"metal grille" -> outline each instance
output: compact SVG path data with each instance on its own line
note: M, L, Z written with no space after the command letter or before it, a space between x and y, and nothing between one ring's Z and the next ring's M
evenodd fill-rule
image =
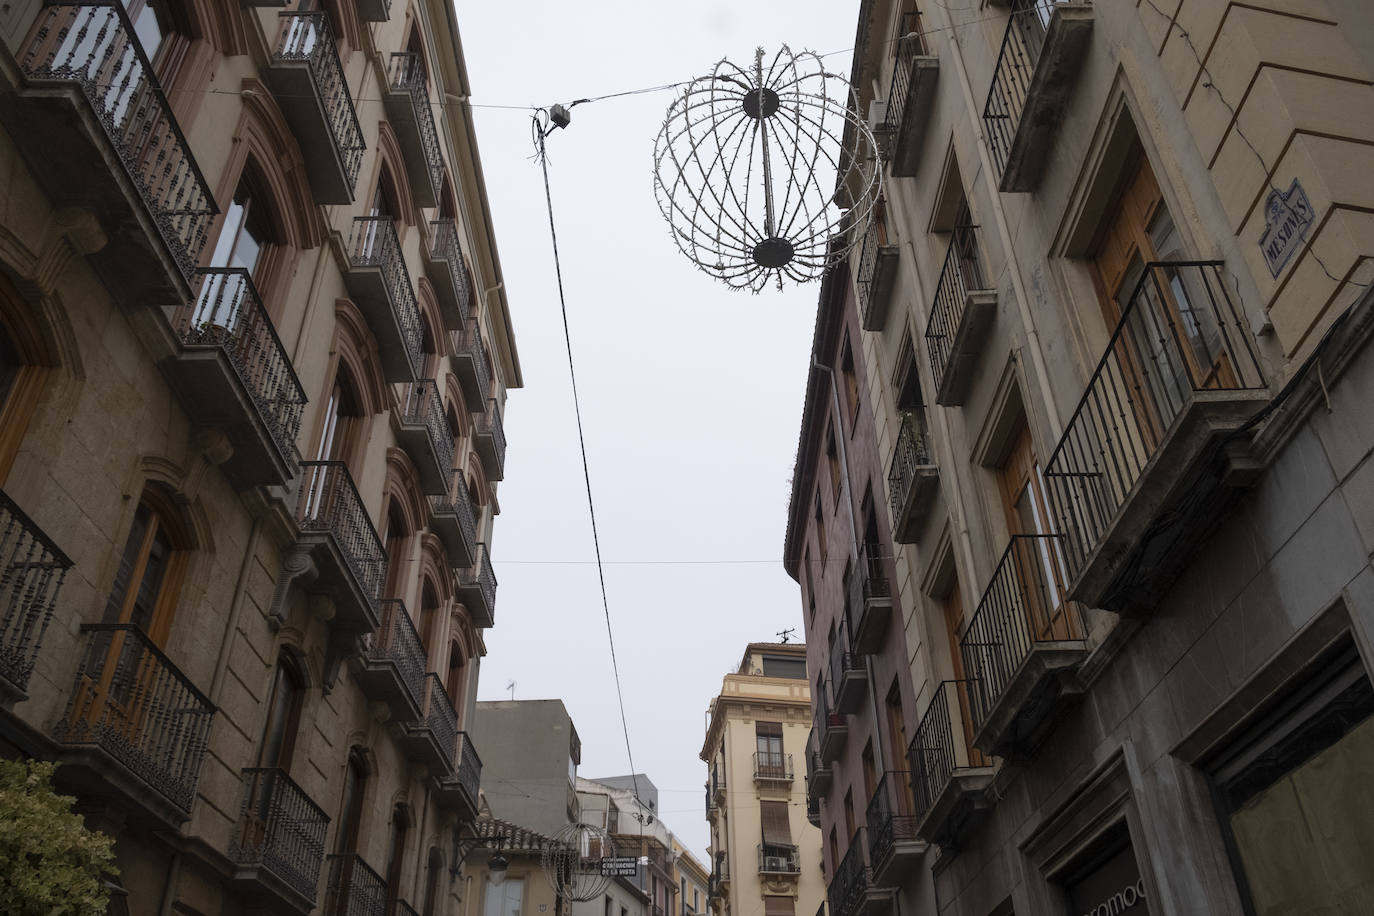
M368 654L369 662L393 665L404 690L417 710L422 707L426 670L426 656L423 644L403 601L399 599L384 599L382 603L381 625L373 638L372 646Z
M385 916L387 905L387 889L384 880L357 854L336 854L327 856L329 866L324 911L329 916Z
M54 727L54 737L63 744L96 746L189 816L214 708L208 699L135 624L86 624L81 627L87 643L65 715Z
M936 289L933 307L925 336L934 378L938 387L944 376L952 354L952 347L963 317L969 292L986 288L977 241L977 225L959 225L953 229L949 246Z
M991 765L989 759L968 741L960 709L971 709L970 691L975 687L974 682L966 680L944 681L937 688L908 748L908 757L912 790L915 800L915 812L918 818L926 815L951 779L955 770L963 766L980 767Z
M1055 4L1054 0L1019 0L1013 4L995 68L983 115L984 125L992 158L1000 180L1025 107L1033 76L1043 45L1047 26Z
M456 223L453 218L441 218L431 221L431 256L445 261L456 296L460 322L467 322L471 311L471 282L468 270L461 254Z
M860 827L850 839L848 850L841 860L830 883L827 895L831 913L835 916L854 916L860 911L871 882L871 873L867 857L866 830Z
M903 412L900 429L889 470L888 477L892 515L894 519L900 519L915 481L917 468L933 464L924 412L919 410Z
M376 267L380 269L391 309L397 322L413 376L420 377L423 373L423 358L421 350L423 334L420 313L408 270L405 264L393 219L389 216L367 216L354 218L348 249L350 263L355 267Z
M323 859L324 841L329 818L283 770L278 768L252 768L243 770L244 792L240 818L229 848L229 858L239 864L265 867L295 891L313 902Z
M473 566L463 576L462 584L466 586L476 588L482 598L488 618L494 618L494 604L497 582L490 560L487 546L479 543L477 557Z
M457 752L457 715L438 675L432 672L426 675L426 690L424 722L443 758L447 769L451 769L454 765Z
M867 807L866 818L870 856L872 862L883 863L891 853L896 842L912 842L916 840L917 818L913 815L911 799L908 794L909 773L900 771L888 771L883 774Z
M385 571L386 554L346 465L341 461L303 461L297 508L297 523L302 532L325 532L333 537L362 591L375 607L380 597Z
M475 808L478 802L482 763L472 742L471 736L465 732L459 732L459 763L457 775L459 783L467 797L470 804Z
M883 126L883 130L893 135L900 135L915 57L929 56L928 47L921 30L919 10L910 10L903 18L902 34L894 43L895 50L892 76Z
M54 614L58 595L72 562L47 536L4 492L0 490L0 676L20 692L26 688L47 628Z
M800 859L798 847L794 845L776 845L762 844L758 847L759 865L758 871L762 874L800 874Z
M855 288L858 311L866 328L869 324L868 319L873 283L877 265L879 248L888 243L885 222L885 201L880 199L875 205L870 215L866 232L861 245L857 271L855 275Z
M280 61L302 61L307 63L312 80L321 103L350 188L355 186L365 145L345 78L329 16L322 9L279 12L280 26L274 58Z
M477 422L477 430L479 435L487 436L491 439L493 454L498 469L503 469L506 444L501 411L496 401L493 399L488 401L488 409L485 415L479 418Z
M490 371L488 358L478 322L475 316L468 319L465 328L461 330L450 331L452 353L466 355L472 362L474 380L482 400L488 400L490 393Z
M435 194L439 194L443 181L444 165L437 129L430 104L427 74L423 60L419 55L409 52L400 52L391 54L391 85L393 89L406 92L410 97L425 159L427 178Z
M789 781L793 780L793 772L792 755L783 753L779 751L756 751L753 756L755 778L765 780Z
M166 247L187 283L205 244L211 219L219 210L123 6L119 0L90 0L78 3L48 1L21 61L26 78L77 82L142 199Z
M402 422L408 425L423 425L440 466L447 476L453 467L454 433L444 412L436 381L432 379L421 379L407 385Z

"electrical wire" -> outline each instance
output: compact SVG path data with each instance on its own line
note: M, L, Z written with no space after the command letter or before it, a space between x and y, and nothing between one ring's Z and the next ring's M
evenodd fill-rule
M580 404L560 260L545 147L545 140L551 127L546 129L541 121L541 108L532 116L532 134L535 142L536 156L541 166L549 221L552 248L575 414L595 555L613 673L635 801L643 805L639 792L617 660L599 539Z

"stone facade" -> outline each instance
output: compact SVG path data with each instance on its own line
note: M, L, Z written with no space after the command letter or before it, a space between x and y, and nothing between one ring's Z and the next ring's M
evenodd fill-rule
M468 106L464 61L451 11L444 2L328 2L316 13L229 4L28 2L0 10L0 353L0 541L5 753L59 759L58 786L75 792L90 824L112 833L130 914L334 910L351 894L377 912L400 901L429 914L462 908L452 834L475 815L480 760L467 736L496 588L488 554L505 446L500 418L507 389L522 384Z
M815 500L833 489L826 434L832 400L827 374L843 368L827 323L860 321L861 408L871 412L878 457L841 466L842 490L879 477L878 544L892 541L893 612L903 629L864 649L878 662L902 654L915 703L902 709L907 748L891 748L876 766L907 770L903 807L924 850L909 869L883 870L841 801L866 775L845 749L812 792L823 831L839 833L828 871L833 916L893 913L1291 913L1374 906L1367 870L1374 799L1350 775L1370 766L1374 614L1368 471L1374 436L1368 417L1373 240L1361 216L1372 186L1355 178L1368 156L1373 18L1355 3L1092 2L951 5L873 2L861 5L853 76L858 99L885 148L885 210L829 282L853 291L824 290L789 519L787 566L800 584L810 645L847 606L835 577L859 555L841 539L844 561L807 569L821 551ZM866 701L844 723L849 736L887 727ZM831 544L844 526L821 513ZM851 847L863 867L842 867ZM830 663L813 681L837 679Z

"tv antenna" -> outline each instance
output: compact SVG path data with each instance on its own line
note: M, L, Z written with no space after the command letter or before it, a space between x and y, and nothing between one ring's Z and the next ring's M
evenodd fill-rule
M513 702L515 690L517 683L514 679L508 681L506 688L510 693L510 698Z
M791 636L795 634L795 628L789 628L774 634L779 637L782 644L788 644Z

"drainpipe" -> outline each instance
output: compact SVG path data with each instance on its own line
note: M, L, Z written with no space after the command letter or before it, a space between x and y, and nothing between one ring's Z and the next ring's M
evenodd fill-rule
M418 849L419 855L416 872L412 884L412 893L410 897L412 903L417 900L420 893L420 884L423 878L424 866L420 863L428 863L428 849L425 844L426 835L425 828L427 823L429 811L429 803L431 790L426 780L424 795L424 802L421 812Z
M246 548L243 557L220 644L219 652L209 694L212 704L218 705L223 684L230 658L230 651L246 595L249 576L250 565L256 553L264 522L260 515L253 520Z
M326 238L320 245L316 246L317 256L315 268L306 300L306 306L302 314L292 352L292 359L293 367L298 364L307 337L306 328L317 306L317 296L324 272L327 251L329 243Z
M175 897L175 891L183 854L179 851L173 854L169 867L159 910L159 916L172 916L172 909Z

